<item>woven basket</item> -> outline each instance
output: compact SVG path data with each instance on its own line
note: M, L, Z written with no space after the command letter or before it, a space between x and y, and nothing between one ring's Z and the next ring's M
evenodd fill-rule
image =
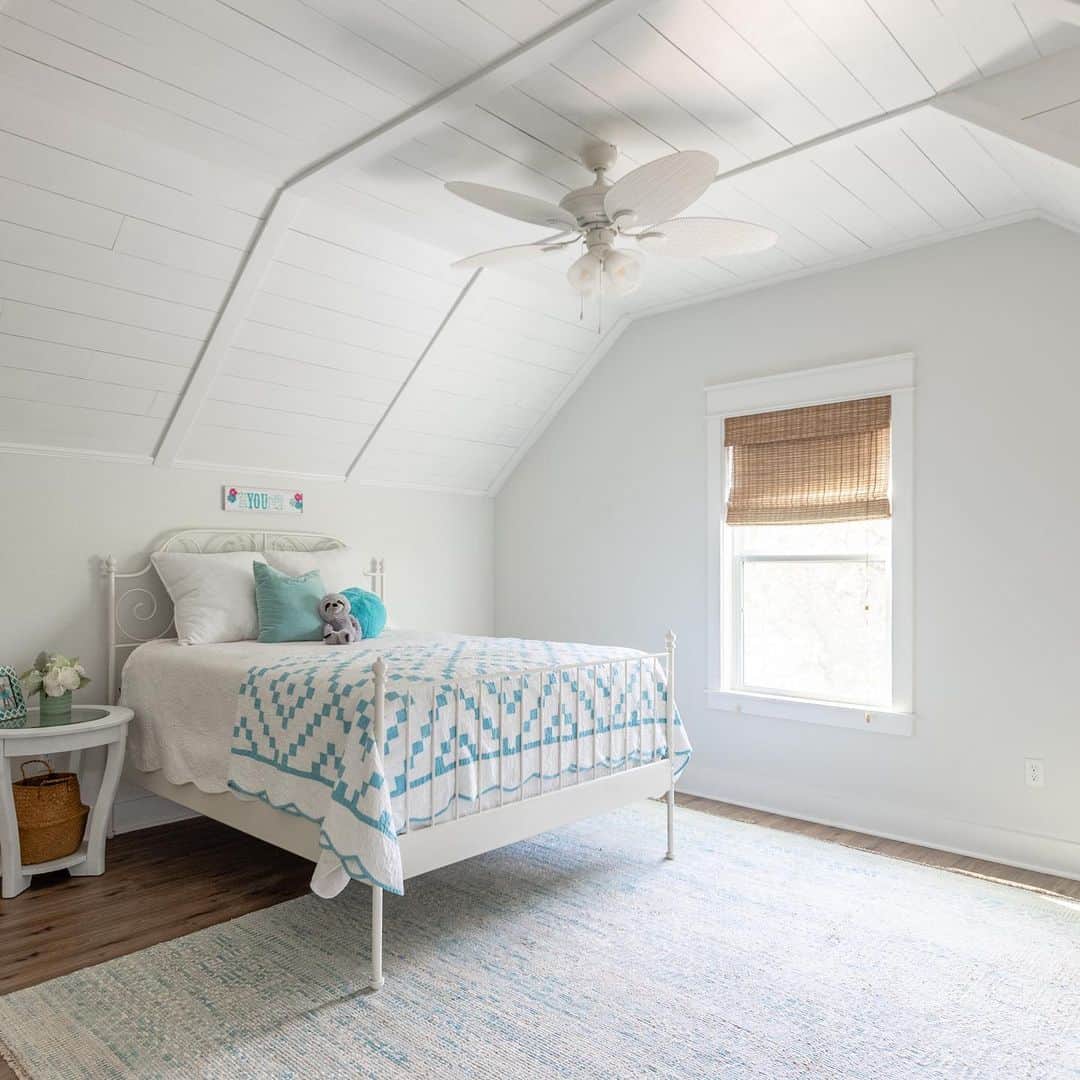
M89 808L81 803L77 774L55 772L46 760L36 759L22 764L22 779L13 783L13 795L19 834L22 863L28 865L46 862L67 856L77 851L81 844ZM27 777L25 769L32 764L42 764L48 772Z

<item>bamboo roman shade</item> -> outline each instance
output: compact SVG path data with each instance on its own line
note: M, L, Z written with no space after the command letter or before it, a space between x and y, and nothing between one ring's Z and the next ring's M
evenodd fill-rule
M730 449L731 475L726 520L730 525L816 523L875 519L891 517L889 497L891 397L885 396L735 417L725 419L725 445Z

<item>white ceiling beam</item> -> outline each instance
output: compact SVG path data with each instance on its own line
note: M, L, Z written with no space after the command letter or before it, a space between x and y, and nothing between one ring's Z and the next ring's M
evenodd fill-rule
M489 487L488 495L494 497L499 493L518 466L558 414L580 388L592 371L619 339L636 317L633 313L623 313L606 331L574 375L567 383L543 415L536 423L500 470Z
M473 272L456 297L406 376L401 385L393 396L346 471L345 478L350 479L365 453L390 415L399 400L447 326L451 321L482 272L482 267Z
M282 189L274 198L254 240L229 289L155 451L154 460L155 465L168 466L174 462L185 438L195 421L228 347L246 316L277 249L304 200L287 189Z
M451 86L399 114L289 179L279 188L245 258L232 283L154 453L155 465L172 465L194 423L231 342L247 314L278 247L302 203L302 197L338 176L343 171L382 156L436 124L449 120L603 32L610 24L637 11L646 0L593 0L577 12L566 17Z
M1057 127L1049 119L1054 110L1080 100L1080 47L1075 47L941 95L934 103L936 107L960 119L1074 166L1080 166L1080 140Z
M878 126L937 103L943 95L935 94L823 134L805 142L792 145L778 152L719 173L713 183L729 180L779 162L791 157L802 155L818 148Z

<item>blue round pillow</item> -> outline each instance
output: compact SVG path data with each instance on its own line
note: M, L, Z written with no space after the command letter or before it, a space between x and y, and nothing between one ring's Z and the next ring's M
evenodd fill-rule
M356 587L343 589L341 594L348 599L352 613L356 618L361 628L364 639L378 637L385 627L387 614L384 603L375 593Z

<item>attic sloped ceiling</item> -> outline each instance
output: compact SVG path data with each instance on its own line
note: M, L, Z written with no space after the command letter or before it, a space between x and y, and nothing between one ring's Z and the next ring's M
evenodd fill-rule
M357 481L484 493L494 490L629 318L1039 213L1066 224L1080 222L1077 170L1015 126L1035 112L1055 138L1080 139L1080 110L1069 103L1069 63L1052 79L1032 78L1041 96L1004 136L979 112L924 106L821 144L822 137L958 87L998 86L1079 43L1080 31L1005 0L664 0L628 14L517 81L358 166L347 166L303 203L281 237L180 438L175 463L351 478ZM281 183L301 170L588 6L527 0L471 2L303 0L9 0L0 20L0 448L99 454L152 462L233 281ZM543 231L489 214L447 195L443 181L468 178L556 200L589 178L576 159L597 138L620 147L614 176L675 149L708 149L726 172L783 154L780 160L722 179L688 213L736 217L766 223L781 235L776 249L743 259L649 260L645 284L632 298L583 310L562 277L573 254L550 257L513 274L484 272L429 347L468 278L448 263L473 251L536 239Z

